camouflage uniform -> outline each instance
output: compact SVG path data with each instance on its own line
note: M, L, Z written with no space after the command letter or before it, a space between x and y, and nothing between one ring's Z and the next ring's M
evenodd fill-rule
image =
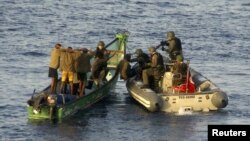
M175 37L175 35L173 31L169 31L171 32L167 32L167 41L163 41L162 40L161 45L165 46L164 45L168 46L168 49L163 48L161 49L167 51L168 54L169 52L169 56L171 60L176 60L176 56L178 55L182 55L182 47L181 40L179 38Z
M183 62L183 60L182 56L178 55L176 59L176 63L173 66L172 72L174 75L173 82L173 86L177 86L181 84L184 84L186 82L187 72L188 67L186 63Z
M146 69L147 67L147 65L146 64L150 62L150 57L140 49L137 49L135 53L135 54L138 56L130 61L133 62L137 62L139 65L137 69L135 71L137 76L137 80L141 80L142 78L142 73L143 69Z
M143 70L142 74L143 80L144 87L149 87L149 77L151 76L155 79L159 79L162 74L164 71L163 59L161 55L161 54L158 53L154 47L150 47L149 50L149 51L151 54L151 63L148 63L149 68L144 70Z

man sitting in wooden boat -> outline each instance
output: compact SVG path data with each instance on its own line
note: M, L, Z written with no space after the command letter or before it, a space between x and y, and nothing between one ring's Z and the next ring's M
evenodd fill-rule
M149 81L150 77L152 77L154 81L154 90L156 90L158 86L158 82L164 71L163 58L160 53L156 52L156 48L154 47L152 47L148 48L148 49L151 56L151 62L146 65L150 68L143 70L142 74L143 80L143 86L140 88L149 88Z
M143 69L146 69L147 67L147 65L146 64L150 62L150 58L147 54L142 51L142 49L136 49L135 54L136 54L136 58L132 59L131 58L131 62L137 62L139 66L138 67L135 71L136 71L137 77L136 79L138 80L142 80L142 73Z

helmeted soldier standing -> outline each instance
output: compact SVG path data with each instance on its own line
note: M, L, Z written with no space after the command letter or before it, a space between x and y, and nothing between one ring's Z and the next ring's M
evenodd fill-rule
M179 55L183 56L181 55L183 55L182 50L182 44L180 39L176 37L174 32L173 31L169 31L168 33L167 31L167 40L165 41L161 41L162 48L163 52L165 50L168 54L169 52L169 56L171 60L176 60L176 56ZM165 45L168 46L168 49L165 49L164 47Z

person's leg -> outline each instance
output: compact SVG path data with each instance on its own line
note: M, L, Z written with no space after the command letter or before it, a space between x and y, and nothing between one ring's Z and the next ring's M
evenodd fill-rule
M81 88L82 91L81 92L83 97L85 94L85 86L87 82L87 73L83 73L82 86L82 90Z
M56 92L57 82L58 76L57 69L51 68L49 66L49 72L48 77L52 78L51 79L50 94L55 94Z
M83 82L84 81L80 80L79 85L79 95L82 96L83 96Z
M51 87L50 91L51 89L50 94L55 94L56 93L57 79L58 78L52 77L51 80Z
M70 94L73 95L74 95L74 90L73 81L71 81L69 82L70 86Z
M63 94L65 91L64 92L65 88L65 83L67 76L67 72L63 71L62 72L61 81L60 92Z
M151 76L152 75L151 68L147 69L146 69L142 71L143 84L143 88L148 88L149 86L149 76Z
M70 86L70 94L73 95L74 93L73 81L74 79L74 73L72 72L68 72L68 78Z

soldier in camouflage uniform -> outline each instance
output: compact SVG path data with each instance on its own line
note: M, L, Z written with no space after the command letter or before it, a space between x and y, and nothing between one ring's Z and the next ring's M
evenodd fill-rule
M137 74L136 79L138 80L142 80L142 73L143 69L146 69L147 68L146 64L150 62L150 58L147 54L142 51L142 49L136 49L135 54L136 54L136 58L130 60L132 61L129 62L137 62L139 66L138 67L135 71L136 71L136 76Z
M151 62L146 65L150 68L143 70L142 74L143 80L143 86L140 88L149 88L149 77L153 77L155 79L159 79L162 74L164 71L163 59L160 53L156 52L156 48L155 47L151 47L147 50L149 50L151 57Z
M182 47L181 40L174 35L176 34L172 31L168 31L170 32L167 32L167 40L165 41L161 41L162 49L162 50L167 52L168 54L169 52L169 56L171 60L176 60L176 56L179 55L183 55L182 51ZM165 49L164 47L165 45L168 46L168 49Z

